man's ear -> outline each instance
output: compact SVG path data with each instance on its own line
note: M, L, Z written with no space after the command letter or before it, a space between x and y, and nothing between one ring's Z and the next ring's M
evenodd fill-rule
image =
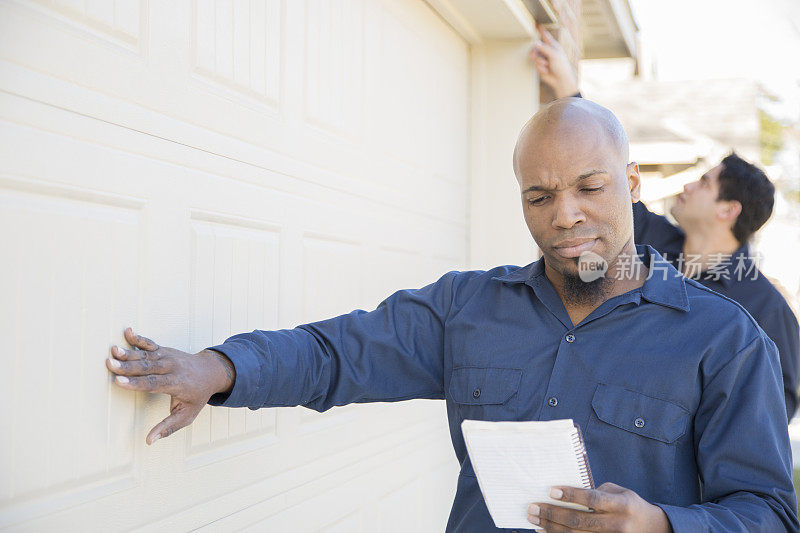
M723 201L718 201L716 210L718 218L726 223L731 227L734 225L742 210L742 206L740 202L735 200L725 200Z
M631 195L632 203L640 201L641 196L640 192L641 182L638 165L636 162L632 162L627 165L626 170L629 189Z

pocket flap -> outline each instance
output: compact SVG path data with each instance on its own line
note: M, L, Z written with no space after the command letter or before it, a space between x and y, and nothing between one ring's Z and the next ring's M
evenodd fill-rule
M646 437L668 443L674 442L685 433L689 417L689 411L683 407L671 401L659 399L617 386L600 384L595 391L592 401L592 406L595 413L600 420L624 430Z
M452 372L449 390L451 396L456 403L468 405L478 405L505 404L512 396L518 392L523 371L519 369L504 368L460 367L455 368Z

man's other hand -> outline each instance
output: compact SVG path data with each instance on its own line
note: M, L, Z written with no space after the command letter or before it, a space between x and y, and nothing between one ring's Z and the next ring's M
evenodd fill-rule
M552 487L551 497L558 500L580 504L589 508L594 512L578 510L544 503L535 503L528 507L528 521L543 528L549 533L590 531L591 532L619 532L623 531L657 533L671 533L672 529L667 516L660 507L650 504L633 491L611 483L605 483L596 489L583 489L571 487Z
M561 98L574 95L579 92L577 77L562 47L547 30L537 25L542 40L536 42L530 53L530 57L541 79L554 91L556 98Z
M208 350L193 354L166 347L161 347L149 339L135 334L130 327L124 331L125 339L134 349L127 349L117 346L112 347L111 356L106 361L106 366L115 375L115 384L128 390L170 394L170 414L150 431L146 439L148 445L153 444L158 438L165 437L188 425L194 420L213 394L232 390L235 379L235 369L230 360L220 353Z

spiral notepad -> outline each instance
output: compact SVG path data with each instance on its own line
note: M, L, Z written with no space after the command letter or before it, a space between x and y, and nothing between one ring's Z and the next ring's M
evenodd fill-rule
M554 486L571 486L583 488L595 488L583 439L579 427L570 419L549 421L495 422L468 420L462 421L462 430L470 459L485 501L496 527L520 529L542 529L527 521L527 508L530 503L542 502L585 510L589 509L581 505L554 500L549 497L550 488Z

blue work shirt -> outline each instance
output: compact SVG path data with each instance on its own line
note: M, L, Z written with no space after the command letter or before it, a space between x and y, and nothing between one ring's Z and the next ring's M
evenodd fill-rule
M237 376L231 393L211 397L209 404L236 407L304 406L318 411L355 402L396 401L415 398L445 399L452 442L461 468L447 532L496 532L468 457L460 427L462 420L530 420L573 419L582 428L595 483L615 482L664 509L675 531L799 531L792 479L788 430L782 407L779 362L775 346L740 305L681 275L650 247L636 247L653 274L642 287L607 300L575 326L545 273L543 258L525 267L502 266L486 271L451 272L421 289L396 291L370 313L362 310L288 330L251 332L234 336L214 348L234 361Z
M781 363L785 404L787 419L791 420L798 406L798 386L800 379L800 328L796 317L785 299L757 267L751 256L749 246L745 243L729 257L724 257L720 263L708 271L692 273L691 264L686 274L713 290L738 302L748 311L777 347ZM634 242L652 245L659 253L679 270L686 259L682 255L685 236L683 231L669 222L665 217L651 212L640 201L634 205Z

